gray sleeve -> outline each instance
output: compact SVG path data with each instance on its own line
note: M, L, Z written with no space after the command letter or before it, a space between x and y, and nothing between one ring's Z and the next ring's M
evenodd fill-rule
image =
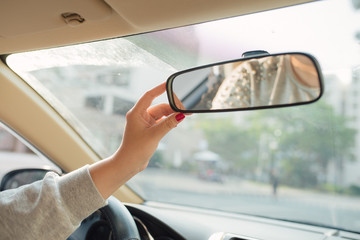
M65 239L80 225L81 221L93 212L107 203L105 201L97 190L93 182L89 172L88 166L86 166L60 177L54 173L48 173L43 180L15 189L0 192L0 233L1 239Z

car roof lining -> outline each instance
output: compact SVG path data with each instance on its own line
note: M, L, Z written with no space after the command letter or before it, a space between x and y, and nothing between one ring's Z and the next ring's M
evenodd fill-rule
M4 0L0 9L0 54L6 54L85 42L130 35L192 24L241 15L310 2L314 0L223 0L220 5L218 0L177 1L159 0L150 1L146 0L121 1L117 0L79 0L75 1L69 0L60 1L36 0L32 1L20 0ZM77 13L86 20L82 23L68 24L62 13Z

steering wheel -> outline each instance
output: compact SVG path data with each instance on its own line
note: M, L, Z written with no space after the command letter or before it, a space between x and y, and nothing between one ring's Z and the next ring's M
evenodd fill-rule
M95 240L99 239L116 240L140 240L140 236L135 222L129 211L127 209L121 202L114 197L110 197L108 200L108 204L104 207L99 209L82 221L80 226L67 240ZM3 178L0 185L0 191L16 187L42 179L49 170L45 169L19 169L7 173Z
M135 222L133 218L125 206L118 200L114 197L110 197L108 200L108 205L101 208L96 211L88 217L82 221L81 225L67 240L93 240L97 239L114 240L140 240L140 236Z

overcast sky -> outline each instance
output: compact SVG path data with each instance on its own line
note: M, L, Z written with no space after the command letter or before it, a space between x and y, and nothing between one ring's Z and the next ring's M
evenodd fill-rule
M307 52L317 57L324 71L339 69L348 69L352 67L360 65L360 50L359 41L355 37L356 32L360 31L360 11L356 11L351 3L351 0L331 0L327 1L321 1L309 4L251 15L204 24L197 27L197 33L200 39L207 39L206 43L202 44L201 48L203 52L209 52L209 49L216 49L219 56L225 56L240 57L243 51L263 49L273 53L287 51L302 51ZM227 21L226 25L221 21Z

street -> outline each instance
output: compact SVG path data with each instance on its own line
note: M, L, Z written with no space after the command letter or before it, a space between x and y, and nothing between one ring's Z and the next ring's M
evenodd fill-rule
M157 201L220 210L281 219L300 221L322 225L332 226L356 231L360 231L360 198L323 193L307 190L295 189L279 185L277 196L273 196L271 184L257 183L234 177L230 177L225 179L224 183L208 182L201 180L194 175L181 172L149 168L130 181L130 186L147 200Z

